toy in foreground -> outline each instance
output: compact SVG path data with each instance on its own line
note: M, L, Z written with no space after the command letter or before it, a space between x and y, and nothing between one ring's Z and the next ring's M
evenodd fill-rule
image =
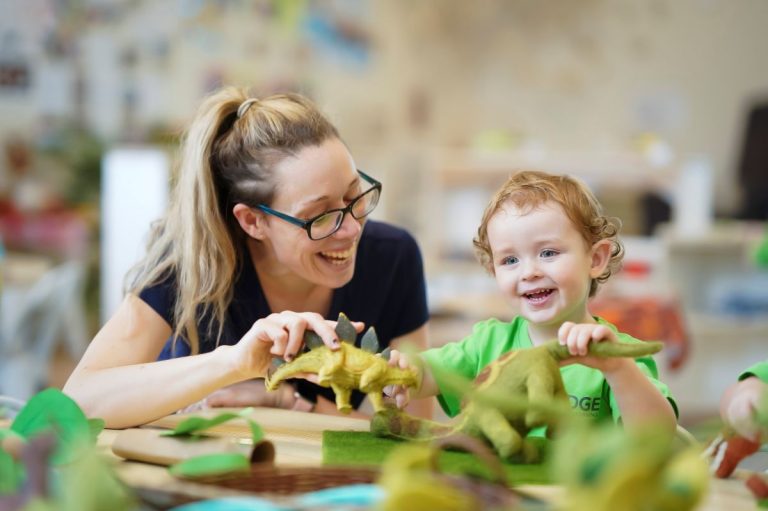
M422 443L407 443L394 448L383 463L378 485L385 490L385 497L378 508L382 511L398 511L404 509L438 509L448 511L465 511L481 509L516 509L521 498L506 486L506 475L500 462L485 444L474 438L464 435L458 435L438 440L432 444ZM451 446L458 447L472 453L485 463L493 478L492 482L465 476L440 473L438 465L438 458L442 449Z
M419 384L419 376L416 370L389 366L385 357L375 355L379 348L379 343L374 329L370 327L361 340L362 349L355 346L356 332L354 327L346 316L341 312L337 321L336 332L341 343L338 350L330 350L312 330L305 333L305 344L311 350L302 354L292 361L282 365L270 376L265 379L266 388L271 391L275 390L283 380L302 374L310 373L317 375L317 384L332 388L336 397L336 406L342 413L349 413L351 409L350 398L352 390L359 390L367 394L376 412L383 410L382 392L384 387L390 385L401 385L412 388Z
M510 351L488 365L475 379L469 401L455 420L447 425L416 418L395 409L388 409L375 415L371 422L371 432L377 435L405 439L430 439L457 433L464 433L487 440L503 459L510 459L520 454L523 462L535 462L541 457L536 446L524 439L532 429L544 425L548 427L547 434L551 434L562 413L557 411L557 403L562 408L569 406L558 363L571 357L567 347L554 341L533 348ZM637 357L650 355L661 350L662 344L658 342L632 343L612 343L605 342L589 344L589 355L604 357Z
M625 511L688 511L696 508L708 490L709 476L706 462L701 456L699 446L691 446L681 449L675 448L673 438L650 425L637 429L623 429L609 425L573 427L556 442L553 466L555 477L565 488L566 496L563 500L563 511L612 511L618 509Z

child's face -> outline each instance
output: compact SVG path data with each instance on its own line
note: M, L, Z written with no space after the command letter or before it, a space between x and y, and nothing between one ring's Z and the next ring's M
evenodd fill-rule
M557 327L567 320L581 323L591 321L587 308L587 302L591 280L601 274L608 262L610 244L605 239L590 248L558 203L548 202L528 211L521 211L509 201L488 222L488 238L493 256L493 265L497 282L501 290L514 306L519 306L520 314L535 325Z

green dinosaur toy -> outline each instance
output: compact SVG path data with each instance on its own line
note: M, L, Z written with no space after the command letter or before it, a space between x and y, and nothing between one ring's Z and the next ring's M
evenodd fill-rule
M461 432L488 440L503 459L510 459L520 454L524 462L533 462L539 459L539 452L534 444L525 440L526 435L534 428L546 425L548 435L552 435L564 408L568 408L568 401L559 368L559 362L571 357L566 347L555 340L537 347L507 352L484 368L466 392L471 398L460 413L452 423L442 424L416 418L394 408L389 408L376 414L371 421L371 432L377 435L405 439L429 439ZM601 357L636 357L649 355L660 351L662 344L658 342L634 343L604 343L589 344L589 354Z
M625 429L604 425L592 426L571 428L555 442L552 468L555 479L565 487L565 497L561 503L563 511L610 511L618 509L629 511L688 511L694 509L707 492L710 478L706 461L702 458L700 446L675 447L673 437L649 424L641 428Z
M382 391L386 385L401 385L414 388L420 384L419 373L413 369L404 369L389 366L385 356L376 356L379 344L375 331L371 326L361 340L362 349L355 347L356 332L354 327L346 316L340 313L335 331L342 342L338 350L330 350L316 333L309 331L305 332L305 345L311 349L290 362L282 365L271 375L265 381L266 388L271 391L276 390L280 383L284 380L300 374L310 373L317 375L317 384L332 388L336 396L336 406L342 413L351 412L350 396L352 390L357 389L367 394L375 410L379 411L383 410Z

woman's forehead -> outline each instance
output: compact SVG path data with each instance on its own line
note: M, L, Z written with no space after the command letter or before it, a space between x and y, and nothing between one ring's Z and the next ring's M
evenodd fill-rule
M300 152L281 161L275 167L276 188L275 201L285 201L310 203L336 197L340 194L344 194L349 187L357 183L358 176L351 156L342 143L334 144L329 141L321 145L304 148Z

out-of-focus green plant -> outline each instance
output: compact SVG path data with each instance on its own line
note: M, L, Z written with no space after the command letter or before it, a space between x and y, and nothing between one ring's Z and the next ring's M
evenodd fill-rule
M9 428L0 428L0 508L21 509L36 511L97 511L105 509L120 511L134 508L134 501L129 490L117 479L107 462L95 449L96 438L103 428L104 422L100 419L88 419L74 401L57 389L47 389L32 397L15 419ZM44 449L34 449L40 439L45 437L52 439L52 453ZM21 447L24 463L18 460L19 454L4 448L10 445L9 438ZM32 488L32 482L48 482L41 488Z

